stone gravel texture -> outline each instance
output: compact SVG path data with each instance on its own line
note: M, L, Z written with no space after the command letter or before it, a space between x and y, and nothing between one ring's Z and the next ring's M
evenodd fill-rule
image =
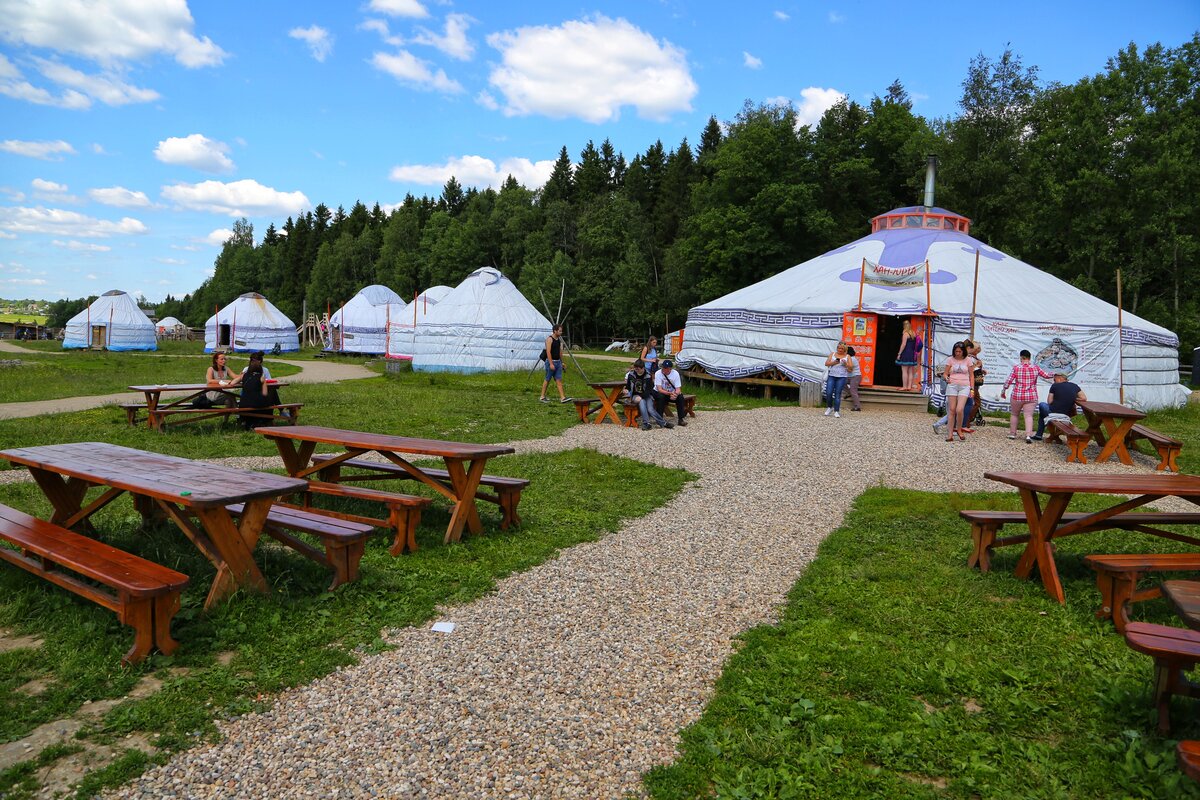
M277 696L272 709L220 723L221 742L196 746L106 796L126 798L611 798L641 794L640 775L675 758L679 730L699 718L738 633L774 620L786 594L861 492L874 484L937 491L1003 489L982 478L985 469L1120 473L1152 470L1153 459L1137 455L1137 466L1065 464L1065 447L1006 440L1007 427L989 426L962 443L947 443L930 431L930 415L867 410L835 419L808 408L775 407L747 411L701 412L686 429L643 431L606 425L576 425L557 438L515 443L520 452L547 452L579 446L693 471L700 477L666 505L601 540L572 547L553 560L500 582L495 592L466 605L443 608L436 618L457 624L450 635L414 628L385 632L394 649ZM532 486L530 491L586 491L586 475L574 486ZM239 466L274 466L275 459L237 459Z

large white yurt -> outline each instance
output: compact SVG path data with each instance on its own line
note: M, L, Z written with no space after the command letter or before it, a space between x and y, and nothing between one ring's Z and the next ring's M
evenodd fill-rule
M1048 372L1066 372L1092 400L1118 402L1123 385L1125 403L1145 410L1183 405L1190 391L1179 383L1178 338L1173 332L1127 312L1119 320L1116 307L968 235L971 220L942 208L920 206L895 209L872 219L869 235L689 311L679 365L725 379L760 375L800 382L824 380L824 360L840 339L855 347L863 368L863 386L900 386L899 367L895 365L904 319L930 344L921 354L923 391L941 401L933 369L944 363L954 343L974 333L989 373L981 394L985 407L1008 407L998 399L1002 385L1023 348Z
M250 291L240 296L206 321L205 328L205 353L224 348L236 352L273 351L278 344L279 352L295 352L300 349L296 325L263 296Z
M404 300L390 288L380 285L371 285L364 288L334 313L330 320L328 349L335 352L370 354L384 354L387 350L387 332L392 316L399 317L405 306Z
M418 325L413 352L412 367L416 371L472 373L484 371L528 369L535 365L552 328L551 324L500 271L490 267L483 267L473 272L430 310L424 322Z
M390 321L388 329L388 345L387 356L395 358L412 358L417 327L425 322L429 314L443 298L454 290L450 287L437 284L421 293L403 308L401 312Z
M157 350L157 341L154 324L138 306L135 300L124 291L111 290L99 297L83 311L73 317L66 323L63 341L63 349L100 348L115 351L142 350Z

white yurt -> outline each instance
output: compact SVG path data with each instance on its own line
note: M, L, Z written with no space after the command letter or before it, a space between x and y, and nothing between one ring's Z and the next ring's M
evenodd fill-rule
M370 354L384 354L387 350L387 333L391 319L400 315L405 305L404 300L390 288L380 285L371 285L364 288L334 313L330 319L328 349L335 352Z
M1183 405L1190 391L1179 383L1178 338L1173 332L1125 311L1118 320L1118 308L968 235L971 220L940 207L918 206L895 209L872 219L869 235L689 311L683 347L677 358L680 367L724 379L757 376L783 378L797 383L824 380L824 360L840 339L855 347L863 368L863 386L900 386L899 367L895 366L903 321L908 320L929 346L920 355L923 392L941 401L933 370L945 362L953 343L974 333L989 374L981 395L986 407L1007 408L998 398L1002 385L1023 348L1048 372L1065 372L1092 400L1118 402L1124 386L1124 403L1146 410Z
M483 267L473 272L431 309L423 322L418 325L413 352L412 367L416 371L472 373L484 371L529 369L536 363L553 326L500 271L490 267Z
M250 292L240 296L206 321L205 328L205 353L212 352L219 348L238 352L271 351L278 347L280 352L295 352L300 349L296 325L264 297L258 293Z
M135 300L124 291L111 290L99 297L84 310L70 319L64 328L63 349L78 349L93 348L117 351L140 350L157 350L157 339L154 324L138 306Z
M442 299L454 290L450 287L437 284L421 293L403 308L401 312L390 321L388 329L388 345L387 356L394 358L412 358L417 327L425 321L432 310Z

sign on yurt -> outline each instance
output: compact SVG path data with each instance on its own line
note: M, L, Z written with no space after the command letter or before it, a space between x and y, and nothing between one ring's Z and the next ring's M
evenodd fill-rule
M263 351L294 352L300 350L296 325L264 297L257 293L251 292L242 295L208 319L205 326L205 353L220 350L243 352Z
M393 358L409 359L412 357L417 328L427 319L430 312L442 299L454 290L449 286L436 285L419 294L396 315L389 323L388 331L387 356Z
M114 351L157 350L157 339L154 325L138 306L136 301L124 291L112 290L99 297L84 310L70 319L64 328L63 349L105 349Z
M372 285L364 288L330 317L329 350L336 352L370 354L384 354L387 350L387 332L392 317L400 317L405 305L403 299L387 286Z
M490 267L484 267L473 272L430 310L424 322L417 326L412 363L414 371L442 371L468 373L495 370L513 370L528 369L536 363L552 328L551 324L500 271Z
M1046 370L1064 372L1094 400L1120 402L1123 388L1124 402L1146 410L1184 404L1189 391L1178 383L1178 337L1171 331L1127 312L1119 319L1118 308L969 235L971 220L952 211L927 205L894 209L871 220L871 234L689 311L684 346L677 361L694 375L726 379L760 376L789 379L796 383L823 381L826 357L842 339L855 348L863 364L863 385L900 386L899 352L903 325L907 320L927 345L918 356L922 392L933 397L941 394L934 376L955 342L972 336L980 342L989 373L981 394L985 407L1008 407L998 399L1002 384L1021 349L1028 349Z

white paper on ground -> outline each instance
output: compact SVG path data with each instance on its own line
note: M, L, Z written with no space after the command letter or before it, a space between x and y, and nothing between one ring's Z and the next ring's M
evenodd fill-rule
M456 626L454 622L435 622L432 627L432 631L437 632L448 633L453 632Z

